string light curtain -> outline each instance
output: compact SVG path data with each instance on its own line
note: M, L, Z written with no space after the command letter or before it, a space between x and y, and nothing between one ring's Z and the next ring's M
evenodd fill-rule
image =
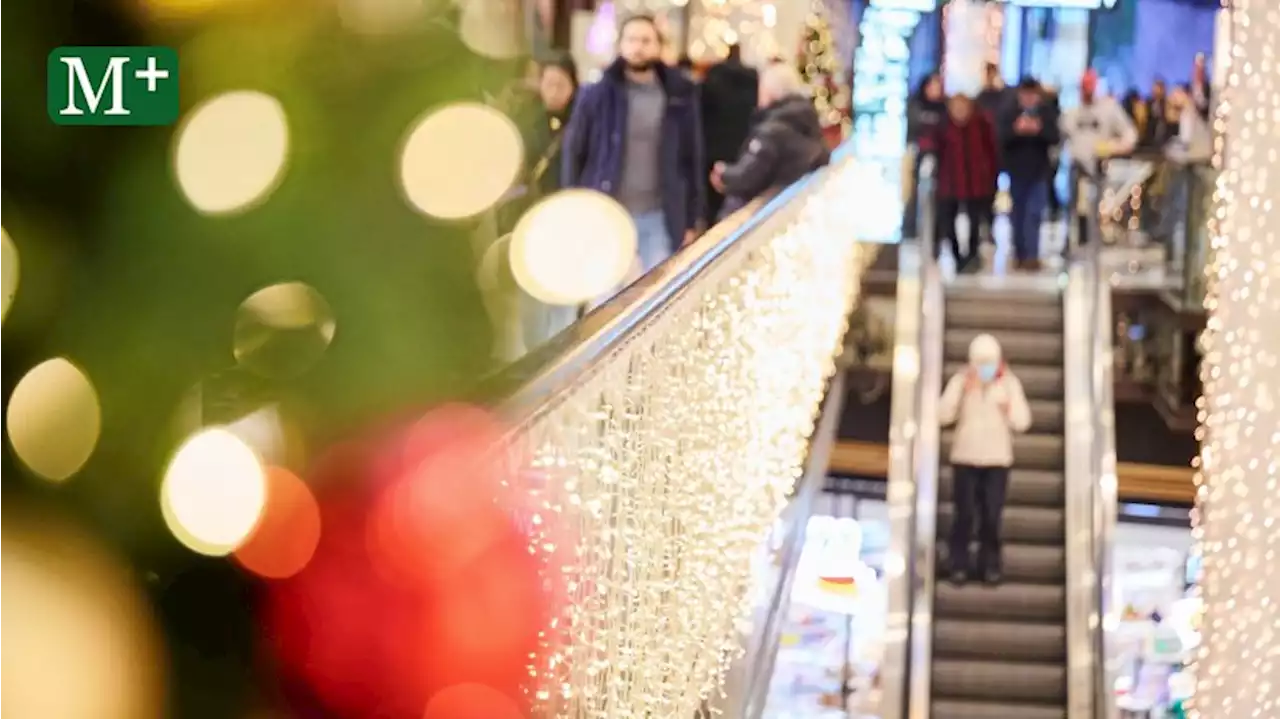
M1202 643L1195 666L1197 689L1189 716L1217 719L1280 717L1280 497L1280 334L1274 326L1280 315L1280 235L1275 218L1280 191L1280 65L1274 48L1280 46L1280 5L1273 0L1234 0L1228 10L1230 43L1217 57L1227 65L1215 120L1221 172L1210 229L1211 255L1207 270L1207 328L1202 338L1204 395L1200 404L1201 443L1196 534L1203 557L1202 597L1204 608Z
M851 71L838 41L839 20L830 5L820 0L812 0L805 24L799 55L799 69L804 80L809 87L823 127L831 135L830 139L837 143L846 134L851 125Z

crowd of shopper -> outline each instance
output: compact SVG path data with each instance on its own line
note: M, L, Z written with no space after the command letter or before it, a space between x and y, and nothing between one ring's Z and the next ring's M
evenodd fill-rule
M529 78L528 107L516 113L524 125L527 164L520 202L511 202L501 223L507 230L530 203L560 189L587 188L609 195L629 212L637 232L636 275L650 271L714 223L759 196L785 186L828 162L829 155L816 111L798 71L789 64L774 60L758 70L745 65L739 47L730 46L726 59L708 69L700 83L689 63L669 65L662 60L664 37L653 17L635 14L619 24L617 56L597 82L579 87L577 67L565 56L539 62ZM546 308L527 296L524 300L525 345L532 346L563 329L585 308Z
M1209 87L1203 58L1197 58L1189 82L1167 93L1163 80L1156 80L1147 98L1132 90L1121 102L1099 91L1097 74L1090 70L1081 77L1079 102L1063 111L1057 91L1028 76L1015 87L1004 86L998 66L987 65L984 86L976 96L946 93L941 76L933 73L922 82L908 105L907 137L910 148L910 185L903 227L905 236L918 235L915 183L923 159L932 155L936 160L935 252L948 245L961 272L978 268L978 257L988 253L1000 174L1007 177L1010 202L1009 214L1014 269L1038 270L1041 263L1040 237L1043 220L1059 216L1064 205L1074 208L1081 180L1101 177L1107 159L1143 151L1175 164L1205 161L1212 150L1208 125ZM1063 157L1067 158L1068 191L1065 198L1055 188ZM962 214L969 219L968 243L958 242L955 220ZM1082 242L1089 235L1079 232Z

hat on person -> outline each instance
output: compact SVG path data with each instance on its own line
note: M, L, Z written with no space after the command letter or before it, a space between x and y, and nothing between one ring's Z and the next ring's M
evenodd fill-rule
M1092 92L1097 89L1098 81L1098 73L1093 69L1086 70L1081 79L1081 90L1085 92Z
M992 335L984 333L977 336L970 343L968 356L970 364L975 366L988 363L1000 363L1002 356L1002 349L998 341Z

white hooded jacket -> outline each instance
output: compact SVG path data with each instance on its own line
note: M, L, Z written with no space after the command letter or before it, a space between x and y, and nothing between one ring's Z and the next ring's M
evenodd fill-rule
M939 413L942 426L957 425L949 459L954 464L985 467L1010 467L1013 463L1012 433L1026 431L1031 425L1030 411L1021 383L1002 361L1000 344L991 335L981 334L972 341L969 350L969 366L950 379L940 400ZM979 378L978 367L990 363L1000 367L992 381L984 382Z
M1136 129L1121 105L1111 97L1095 97L1090 104L1081 104L1063 113L1059 120L1060 131L1065 140L1066 150L1073 161L1085 168L1091 173L1097 172L1099 153L1107 155L1125 154L1132 151L1138 138Z

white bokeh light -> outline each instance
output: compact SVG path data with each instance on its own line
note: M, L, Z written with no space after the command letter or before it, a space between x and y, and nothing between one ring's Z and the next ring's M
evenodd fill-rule
M225 429L215 428L201 431L188 439L175 454L165 474L161 490L161 503L165 521L177 539L189 548L199 553L214 556L228 555L247 539L262 515L266 500L266 475L260 459L244 441Z
M400 181L407 200L424 214L444 219L460 219L473 216L491 207L512 187L522 167L524 148L519 130L511 119L496 109L477 103L457 103L431 112L416 122L406 139L400 159Z
M516 282L527 292L540 301L554 305L576 305L590 301L619 286L635 264L637 241L636 227L626 209L605 194L589 190L569 190L552 195L528 211L517 224L510 245L510 266Z
M257 91L241 90L218 95L205 101L190 111L175 135L173 158L175 175L183 194L194 208L203 213L214 215L243 211L263 200L273 191L283 177L289 146L289 133L284 109L275 98Z

